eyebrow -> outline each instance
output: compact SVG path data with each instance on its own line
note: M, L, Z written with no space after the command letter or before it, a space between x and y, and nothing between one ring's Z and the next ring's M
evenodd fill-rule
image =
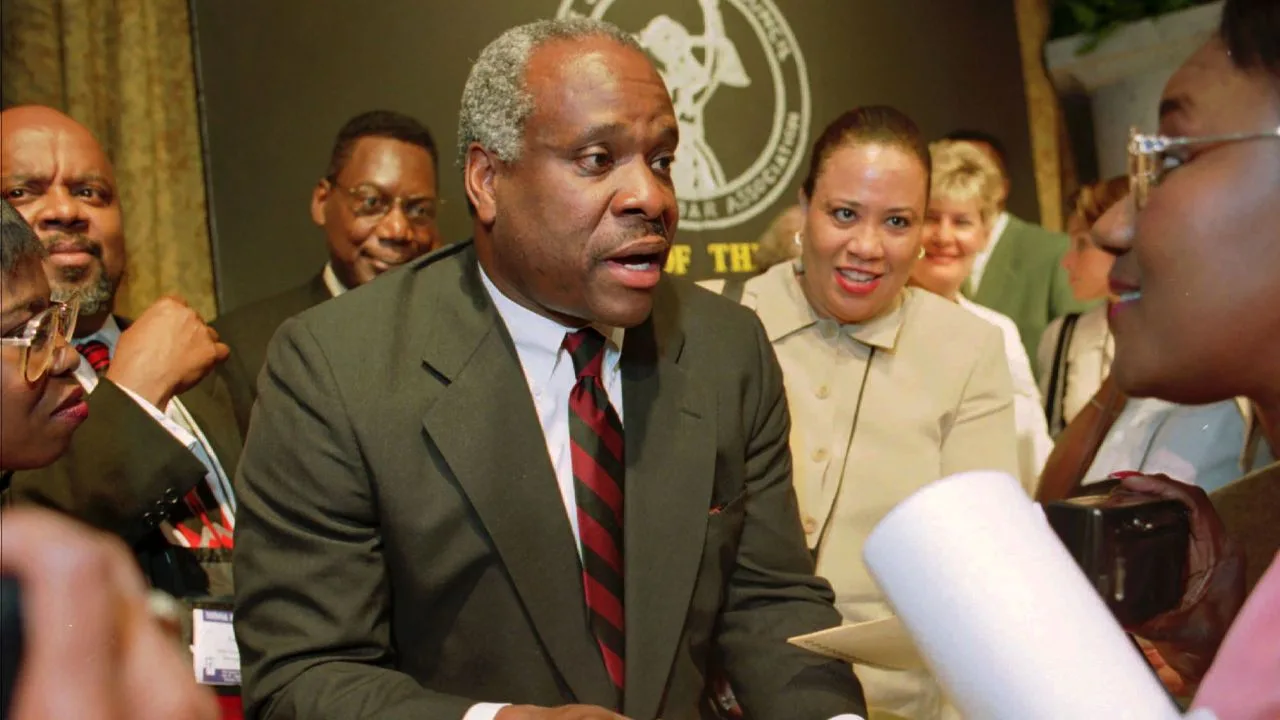
M101 184L114 189L114 184L111 179L104 175L97 173L89 173L81 176L76 176L69 178L70 182L74 184L95 183ZM27 173L25 174L15 174L3 176L3 180L15 184L27 184L33 182L47 183L49 180L48 176Z
M867 207L866 203L850 199L837 197L830 200L830 205L841 205L850 206L858 209L862 209ZM893 214L904 214L919 215L915 208L908 206L900 206L887 208L882 212Z
M627 126L619 122L612 122L593 125L588 127L576 136L572 144L576 147L586 145L606 137L619 134L625 130Z
M608 137L621 134L629 130L632 126L626 123L616 122L609 122L590 126L576 136L572 144L576 147L580 147L594 143ZM679 138L678 126L673 124L664 126L659 134L659 142L668 144L677 145Z
M96 173L89 173L84 175L71 177L71 181L77 183L97 183L105 185L109 187L113 187L113 182L107 176Z

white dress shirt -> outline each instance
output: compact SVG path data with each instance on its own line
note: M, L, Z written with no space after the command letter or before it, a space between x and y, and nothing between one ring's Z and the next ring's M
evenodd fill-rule
M562 347L565 335L579 329L565 326L521 306L499 291L481 268L481 280L512 339L544 434L548 452L569 522L576 539L579 531L569 432L569 396L577 380L572 358ZM602 380L610 402L621 421L623 417L623 400L619 364L624 331L617 329L597 328L606 338ZM469 709L462 720L492 720L506 703L479 703ZM580 543L577 548L581 558Z
M978 252L975 258L968 281L971 293L977 293L986 267L994 250L1002 236L1010 221L1010 215L1006 212L1001 212L997 217L991 229L987 244L984 249Z
M349 289L336 274L332 266L332 262L327 262L324 267L322 273L322 278L327 289L330 292L331 296L336 298L344 293Z
M236 503L230 480L204 434L177 397L172 398L165 409L159 409L130 389L118 386L172 436L189 450L206 468L206 480L218 502L226 530L233 531ZM89 336L75 339L75 345L95 341L104 344L113 359L121 331L114 317L108 316L102 328ZM74 373L86 392L92 392L100 380L88 362L80 362ZM173 544L188 546L187 538L166 520L160 527Z
M1130 398L1099 448L1093 462L1082 483L1086 485L1101 481L1116 471L1140 471L1150 474L1164 474L1176 480L1198 486L1208 492L1221 488L1252 470L1273 462L1265 442L1252 452L1248 448L1251 408L1241 400L1228 400L1205 405L1180 405L1153 398Z
M957 301L961 306L1000 329L1002 333L1013 384L1015 420L1018 447L1020 478L1025 486L1031 488L1036 487L1040 473L1053 447L1043 406L1043 401L1025 348L1016 325L1012 319L998 312L979 305L961 296Z
M512 339L546 440L547 449L574 537L578 538L578 524L569 432L569 397L577 379L571 355L561 348L565 335L579 329L561 325L518 304L499 291L481 267L481 280ZM596 326L606 340L602 380L610 402L621 421L624 417L622 385L619 364L625 330ZM478 703L469 709L462 720L493 720L506 703ZM842 715L830 720L863 720L855 715Z

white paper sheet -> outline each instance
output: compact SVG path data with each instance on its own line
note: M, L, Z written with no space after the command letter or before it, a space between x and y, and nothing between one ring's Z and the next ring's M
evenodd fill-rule
M894 670L912 670L924 668L924 662L914 648L911 638L897 617L892 617L841 626L790 638L788 642L816 653L848 662Z
M891 511L869 536L863 554L869 570L951 699L967 718L987 720L1075 720L1103 718L1110 720L1177 720L1181 715L1145 662L1049 526L1040 509L1012 477L995 471L957 474L923 488Z

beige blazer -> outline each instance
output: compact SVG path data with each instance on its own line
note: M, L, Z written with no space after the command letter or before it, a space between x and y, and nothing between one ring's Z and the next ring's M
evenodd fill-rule
M893 507L920 487L951 473L990 468L1018 475L1012 383L1000 330L961 307L922 290L908 288L888 313L862 325L841 326L817 316L805 299L791 263L784 263L747 282L741 302L757 311L780 362L792 421L791 435L796 493L809 546L816 549L817 572L833 584L837 606L846 621L857 622L890 616L891 611L862 563L863 544L872 527ZM939 717L943 703L935 682L925 672L888 672L857 666L870 707L916 720Z

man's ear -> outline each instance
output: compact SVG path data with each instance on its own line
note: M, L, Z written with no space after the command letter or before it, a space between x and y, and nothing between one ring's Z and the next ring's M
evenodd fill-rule
M311 218L316 225L322 227L325 225L326 215L326 203L330 193L332 192L332 185L328 180L323 178L317 182L313 191L310 208Z
M498 165L501 161L490 151L477 143L471 143L467 151L463 176L464 190L475 211L475 216L484 226L492 225L496 216L496 202L495 185Z

